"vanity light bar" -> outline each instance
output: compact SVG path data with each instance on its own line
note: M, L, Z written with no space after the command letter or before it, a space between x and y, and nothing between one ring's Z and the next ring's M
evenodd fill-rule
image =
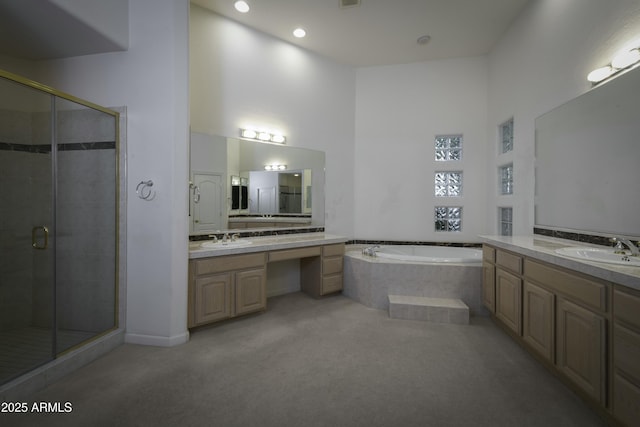
M251 129L244 129L240 128L240 134L242 138L254 140L262 142L269 142L273 143L284 144L286 140L285 136L280 134L263 131L258 131Z
M264 168L267 171L280 171L285 170L287 169L287 165L282 165L274 164L272 165L265 165Z
M614 57L610 64L592 71L588 75L586 79L595 85L616 74L639 63L640 61L640 47L636 47L622 52Z

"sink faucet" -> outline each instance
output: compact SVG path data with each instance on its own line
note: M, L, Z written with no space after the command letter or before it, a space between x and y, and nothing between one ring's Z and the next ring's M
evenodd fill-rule
M628 239L622 238L617 238L613 237L612 242L616 244L615 249L615 253L625 254L624 247L625 245L631 252L631 256L640 256L640 248Z

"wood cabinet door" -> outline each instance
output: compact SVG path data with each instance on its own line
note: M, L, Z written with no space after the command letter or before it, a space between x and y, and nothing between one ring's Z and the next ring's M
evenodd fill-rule
M483 262L483 269L482 292L482 300L483 304L491 313L495 313L495 266L488 262Z
M575 384L594 399L604 405L606 404L605 389L606 380L605 361L606 342L605 319L598 315L566 300L558 297L557 312L557 366L560 371Z
M266 272L264 268L256 269L242 271L235 273L235 315L239 315L256 311L264 310L266 307Z
M632 425L640 419L640 407L637 402L640 402L640 333L639 333L615 322L613 332L613 412L616 417L627 425Z
M521 336L521 302L522 282L520 278L499 268L496 268L496 292L495 315L500 320L508 327Z
M199 325L228 318L232 316L231 305L231 273L223 273L200 278L195 280L194 317L194 321L195 325Z
M554 342L555 337L554 294L526 280L523 287L523 340L533 349L550 362L554 362L555 347Z

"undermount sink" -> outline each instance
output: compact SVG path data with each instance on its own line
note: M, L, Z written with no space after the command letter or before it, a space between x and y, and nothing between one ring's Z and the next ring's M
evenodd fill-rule
M201 244L201 248L212 249L226 249L246 246L252 244L252 242L248 240L237 240L235 241L230 241L226 242L218 241L208 241Z
M557 254L588 261L592 261L619 265L636 266L640 267L640 257L636 257L628 255L616 254L613 248L574 247L566 247L554 250Z

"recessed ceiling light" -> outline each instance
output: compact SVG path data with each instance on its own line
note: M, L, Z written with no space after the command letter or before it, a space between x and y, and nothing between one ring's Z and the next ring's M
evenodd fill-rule
M423 35L417 39L417 43L420 45L424 45L428 43L431 39L432 38L428 35Z
M243 13L247 13L250 9L250 8L247 2L242 0L239 0L234 3L234 5L235 9L239 12Z
M293 35L298 38L302 38L306 36L306 31L302 28L297 28L293 31Z

